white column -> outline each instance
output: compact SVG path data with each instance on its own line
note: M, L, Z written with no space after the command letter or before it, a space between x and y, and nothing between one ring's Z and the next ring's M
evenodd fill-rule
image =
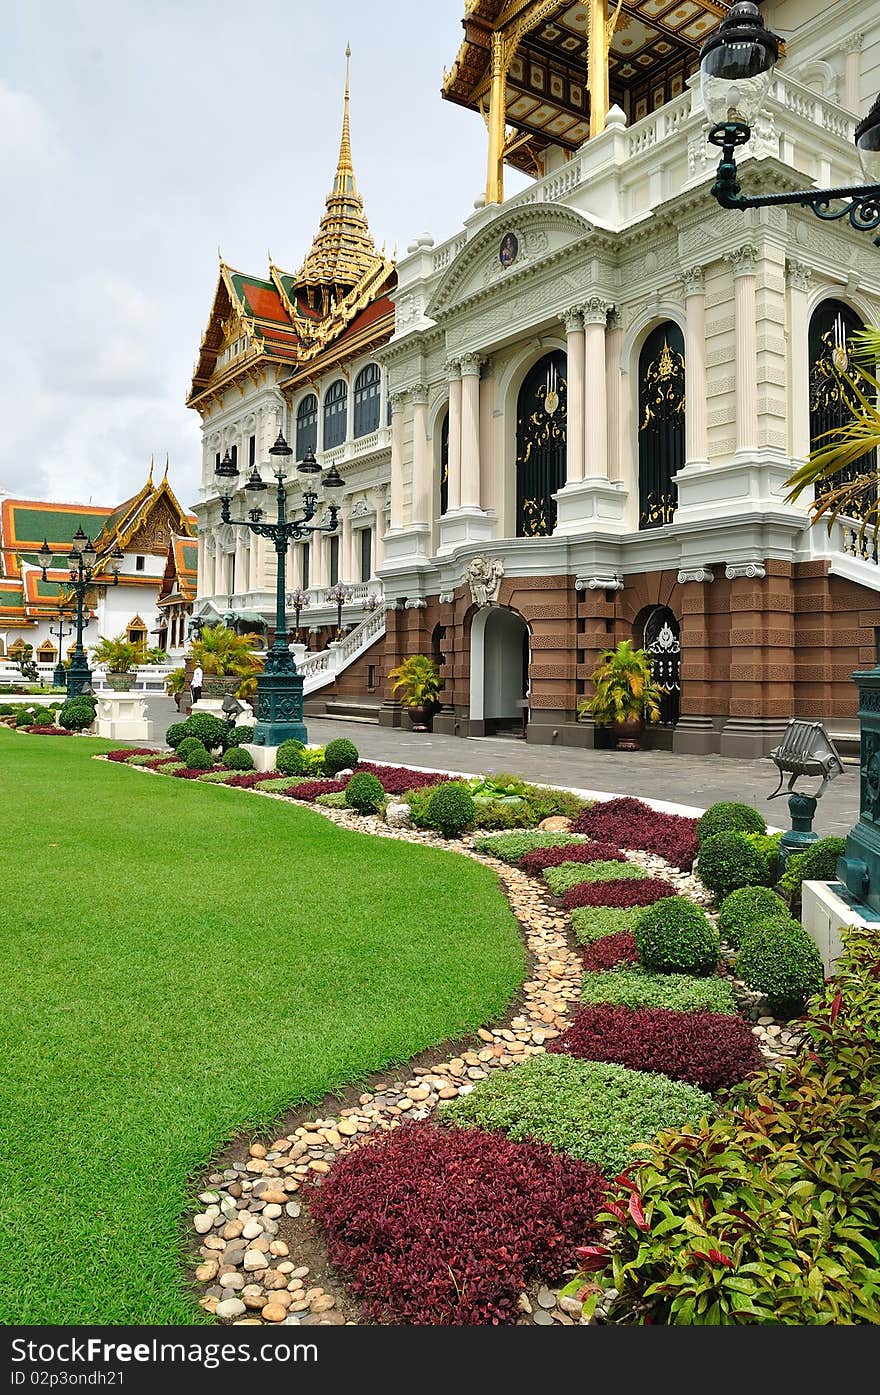
M447 365L449 377L449 441L448 464L448 511L457 510L461 505L462 383L460 362L451 359Z
M234 580L233 589L235 594L244 593L247 589L247 575L245 539L245 530L237 528L235 540L234 563Z
M384 487L373 491L373 499L376 512L376 518L374 531L373 554L373 569L374 575L384 563L384 539L386 519L386 496Z
M608 479L606 372L605 336L608 311L614 307L600 297L592 297L583 305L585 349L585 385L584 478Z
M487 357L483 363L480 384L480 491L481 507L485 510L493 510L495 502L496 488L494 474L494 412L496 399L497 385L493 360Z
M207 568L206 535L202 529L197 533L198 541L197 564L197 595L200 597L206 593L205 581Z
M810 269L804 262L791 260L786 262L786 272L788 303L787 308L787 332L788 360L787 364L789 415L789 452L793 465L805 463L810 452L809 365L809 324L808 297Z
M214 543L214 552L213 585L212 594L216 596L222 594L223 586L223 571L224 555L218 539L215 532Z
M567 431L566 454L566 483L581 482L584 477L585 425L585 339L582 310L577 306L566 310L563 317L566 331L567 351Z
M350 583L355 580L351 565L352 546L352 505L351 500L347 499L340 508L339 547L339 580L345 583Z
M479 407L481 359L477 354L465 354L461 361L461 483L460 507L480 509L480 428Z
M707 400L705 317L705 292L703 267L697 266L686 269L683 274L686 317L685 344L685 465L690 466L708 464Z
M857 32L848 36L843 45L845 56L844 94L843 104L851 112L861 115L861 54L864 38L863 33Z
M735 308L736 369L736 449L738 453L758 449L756 287L756 264L758 253L754 246L746 245L730 254L727 259L733 265Z
M622 389L620 365L623 337L623 331L618 314L610 312L606 338L606 391L607 407L608 475L612 482L622 482L621 439L622 439L621 404Z
M428 417L428 387L423 384L416 384L412 389L411 393L413 404L413 474L411 522L415 525L427 525L429 520L429 509L431 478L430 464L427 435Z
M404 523L403 514L403 413L406 397L404 393L397 392L391 395L392 424L391 429L391 462L390 466L391 526L393 530L401 529Z

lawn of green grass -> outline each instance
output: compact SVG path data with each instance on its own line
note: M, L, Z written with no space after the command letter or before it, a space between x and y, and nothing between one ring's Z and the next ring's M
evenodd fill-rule
M21 735L0 727L0 863L3 891L0 931L2 1082L0 1086L0 1322L182 1324L200 1319L186 1286L181 1222L192 1178L229 1135L270 1125L275 1115L481 1024L502 1011L524 977L524 955L515 920L491 870L458 855L344 831L305 808L219 787L147 775L90 757L110 743Z

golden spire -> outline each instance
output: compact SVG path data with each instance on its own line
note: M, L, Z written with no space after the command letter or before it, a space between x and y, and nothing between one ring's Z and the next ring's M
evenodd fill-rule
M297 286L305 291L311 305L325 314L376 265L378 258L363 209L363 201L358 192L352 157L350 131L350 46L347 46L343 122L338 162L333 187L326 201L326 208L311 249L297 278Z
M153 455L151 454L149 471L148 482L147 481L148 486L152 487L153 481L154 459Z

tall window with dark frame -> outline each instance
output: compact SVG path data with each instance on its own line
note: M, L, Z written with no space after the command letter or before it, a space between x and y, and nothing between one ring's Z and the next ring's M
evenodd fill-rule
M655 326L644 343L639 359L639 528L643 530L662 526L672 521L677 504L677 487L673 478L685 464L685 380L684 335L676 323L668 321Z
M248 466L251 470L255 466L256 460L256 434L251 434L248 439Z
M847 425L851 420L850 404L859 406L845 377L852 372L853 336L864 327L864 322L852 308L840 300L831 299L821 302L811 317L809 332L809 394L811 451L829 443L826 433ZM871 451L835 474L831 479L817 482L815 492L816 499L874 469L876 465L876 451ZM860 496L861 502L855 511L857 517L874 502L877 486L867 486Z
M301 401L297 409L296 422L296 455L298 460L302 460L308 450L316 451L317 447L318 401L316 394L310 394Z
M347 416L347 387L344 380L338 378L328 389L324 397L323 418L323 449L328 450L344 443L346 438Z
M310 583L310 545L308 540L301 545L300 559L301 563L301 589L308 590Z
M566 473L567 404L567 356L562 350L545 355L530 371L519 392L517 415L517 537L548 536L556 526L556 503L552 496L565 485Z
M448 480L449 458L449 414L448 409L443 418L440 441L440 488L439 511L440 517L448 511Z
M339 580L339 535L330 537L329 572L329 583L331 587L335 586Z
M230 455L233 466L237 468L238 462L238 446L236 444L231 446L230 451Z
M370 580L372 573L372 528L367 527L360 529L360 582L365 583Z
M643 645L650 664L652 679L663 690L660 702L660 723L674 726L679 720L681 696L681 656L680 623L669 607L659 606L653 609L646 619L643 636Z
M381 370L377 364L371 362L357 376L354 386L354 422L353 429L355 438L360 438L378 430L380 417Z

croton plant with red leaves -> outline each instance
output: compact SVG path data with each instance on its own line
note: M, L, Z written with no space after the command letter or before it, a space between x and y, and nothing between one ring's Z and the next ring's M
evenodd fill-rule
M124 762L134 755L146 756L156 756L155 748L146 748L128 747L110 751L106 753L106 759L113 762ZM169 752L164 754L163 759L169 761L174 759L173 753Z
M518 1296L531 1280L556 1281L575 1261L576 1247L595 1235L594 1217L604 1204L606 1183L594 1166L563 1156L544 1144L508 1141L502 1134L409 1123L362 1146L338 1160L319 1186L314 1183L308 1193L311 1212L324 1234L331 1261L350 1277L350 1288L362 1304L367 1322L418 1325L495 1325L516 1323Z
M438 772L418 771L398 766L386 766L366 761L359 761L356 769L358 773L365 772L375 774L387 794L400 795L410 791L438 785L449 781L451 777Z
M572 831L587 834L592 838L606 840L624 848L641 850L656 854L682 870L690 870L697 853L696 820L653 810L641 800L622 797L597 803L579 815L572 826Z
M78 734L66 729L53 726L30 725L20 729L29 734L42 734L54 736L72 736Z
M605 936L590 945L583 953L582 957L585 971L599 972L615 968L621 964L635 964L639 962L639 955L633 935L629 932L621 932ZM594 1059L612 1059L595 1057Z

